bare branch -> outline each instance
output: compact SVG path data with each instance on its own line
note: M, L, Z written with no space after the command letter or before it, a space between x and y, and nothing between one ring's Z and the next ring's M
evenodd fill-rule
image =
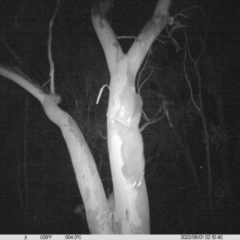
M54 80L54 71L55 71L54 67L54 63L53 61L51 47L52 49L52 30L54 21L59 8L60 0L57 0L57 5L53 16L49 23L49 32L48 49L48 55L50 67L50 91L51 93L55 93Z

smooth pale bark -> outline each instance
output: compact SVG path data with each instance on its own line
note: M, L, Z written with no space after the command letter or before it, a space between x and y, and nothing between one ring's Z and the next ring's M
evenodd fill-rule
M28 78L22 76L7 68L0 66L0 75L13 81L25 89L40 101L47 116L52 122L59 126L67 145L69 151L76 176L77 181L84 204L89 228L91 233L111 233L110 222L108 216L108 208L106 196L98 173L94 159L84 138L75 121L65 112L60 109L57 104L60 102L60 97L55 94L48 94L36 84L31 82Z
M121 93L125 90L135 92L135 78L138 70L150 46L167 24L172 24L172 19L168 15L170 0L163 0L158 2L155 10L153 16L143 29L135 40L129 52L124 55L114 33L110 27L105 17L106 13L109 9L108 1L101 2L100 7L96 4L92 10L92 21L96 32L104 50L111 77L110 86L110 94L107 118L109 154L114 188L115 202L111 197L109 205L94 161L92 155L82 134L74 120L65 112L61 110L58 106L60 99L59 95L47 93L27 77L13 71L13 70L0 66L0 75L13 81L25 89L40 101L46 114L50 120L59 126L68 147L79 187L84 204L90 233L100 234L117 233L122 233L126 234L135 233L150 233L148 197L144 178L139 187L134 186L127 184L121 170L123 163L123 159L121 159L121 140L114 127L114 123L117 113L121 107L126 107L133 104L122 97ZM128 121L129 111L126 109L119 120L128 127Z
M135 99L126 97L126 92L135 94L135 80L137 72L152 43L153 43L161 31L165 28L166 24L172 24L173 19L169 18L168 11L171 1L169 0L159 0L155 9L153 16L138 35L127 54L123 53L118 41L105 16L107 12L112 6L110 1L102 1L92 9L92 19L93 25L104 51L111 77L109 86L110 94L107 116L108 138L108 144L115 199L115 207L113 215L113 231L116 233L132 234L141 233L150 233L149 212L149 208L148 197L144 177L142 184L138 187L128 184L122 172L122 167L124 163L121 152L122 141L115 128L115 121L121 122L124 126L129 127L129 117L131 122L132 111L131 106L134 106L134 102L129 102ZM121 116L118 115L121 110Z

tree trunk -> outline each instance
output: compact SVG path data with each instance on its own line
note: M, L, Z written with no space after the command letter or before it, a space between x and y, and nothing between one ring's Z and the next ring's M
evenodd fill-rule
M113 232L119 234L123 233L126 234L135 233L145 234L150 232L149 207L148 198L144 176L144 169L145 161L143 153L143 143L141 134L138 125L141 117L142 109L142 99L139 93L140 89L135 90L135 79L140 66L150 47L161 31L165 28L166 24L170 24L172 20L168 15L168 11L171 1L159 0L152 18L141 31L135 40L127 54L124 54L118 41L105 16L112 6L112 1L100 1L100 3L92 8L92 20L94 27L104 51L111 77L109 88L110 93L107 116L108 138L108 145L115 199L115 208L112 214Z
M58 107L61 98L52 91L48 93L29 78L22 73L16 72L11 69L0 66L0 75L12 80L33 95L42 104L44 111L50 120L60 128L67 145L69 151L84 205L89 229L90 233L99 234L109 234L113 233L122 234L134 234L138 233L142 234L146 234L150 232L149 208L148 198L144 176L144 168L145 162L143 152L143 143L141 134L138 125L141 117L142 107L142 99L139 93L140 88L136 94L135 87L135 79L138 70L143 60L151 45L168 23L172 24L174 20L167 15L171 0L159 0L155 10L153 16L140 33L127 54L123 54L122 50L115 35L106 20L105 15L112 5L110 1L101 1L92 8L92 21L96 32L103 48L106 58L111 77L109 88L110 92L109 102L107 115L108 141L109 153L113 182L114 194L107 200L93 157L81 132L74 120L65 112Z

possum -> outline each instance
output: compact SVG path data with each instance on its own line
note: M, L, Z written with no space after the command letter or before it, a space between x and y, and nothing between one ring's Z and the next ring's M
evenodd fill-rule
M133 101L132 105L130 127L126 126L116 120L114 121L115 128L120 137L122 141L121 152L124 163L122 168L122 172L128 183L134 186L140 186L144 175L145 162L144 158L143 147L143 139L138 126L141 118L142 108L142 99L140 95L135 93L132 93Z

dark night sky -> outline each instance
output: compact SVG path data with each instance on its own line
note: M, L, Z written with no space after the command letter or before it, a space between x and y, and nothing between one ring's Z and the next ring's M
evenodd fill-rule
M35 233L88 233L84 217L74 214L74 210L81 200L67 148L58 128L47 119L38 101L10 80L0 77L0 207L0 234ZM208 228L209 222L206 208L206 173L197 173L202 184L198 193L192 186L191 172L182 158L182 138L184 124L190 126L185 130L188 144L196 169L203 164L204 145L201 141L201 129L197 115L189 101L189 90L183 75L183 50L176 53L176 46L169 39L165 45L156 41L153 45L155 50L151 57L150 65L162 69L155 72L143 90L144 110L150 116L154 116L158 103L155 96L163 93L170 102L174 102L174 107L170 112L174 129L170 127L167 117L143 132L147 164L146 173L146 181L149 195L152 233L158 234L173 233L208 233L213 230ZM224 130L218 130L226 150L228 173L231 177L226 188L221 187L221 192L227 191L226 197L221 197L221 208L223 219L217 220L217 233L240 233L239 211L240 207L239 190L240 152L239 105L239 42L240 3L234 0L224 1L173 1L170 12L174 16L183 11L187 18L179 16L177 20L187 27L190 52L196 57L199 52L204 35L208 34L205 54L200 62L199 71L203 78L203 101L209 127L224 126ZM68 112L77 122L83 132L95 158L106 191L112 188L106 142L96 133L99 128L106 134L106 118L108 91L104 91L99 105L92 104L97 98L98 92L102 85L109 83L109 73L103 52L91 23L91 1L83 0L62 1L54 23L53 36L53 56L55 64L56 90L62 97L61 108ZM0 5L0 65L19 68L41 86L49 79L49 64L47 56L48 24L55 8L55 1L35 0L1 0ZM108 15L108 19L117 36L136 36L151 17L156 1L118 0ZM219 170L219 149L212 147L213 170L214 180L223 176L223 169ZM196 95L198 89L192 63L188 59L187 66ZM182 29L172 35L184 50L184 37ZM127 52L133 40L120 40L123 51ZM216 110L216 101L221 102L221 109ZM213 91L218 93L218 98L214 97ZM214 187L218 190L218 179ZM167 32L161 34L166 36Z

